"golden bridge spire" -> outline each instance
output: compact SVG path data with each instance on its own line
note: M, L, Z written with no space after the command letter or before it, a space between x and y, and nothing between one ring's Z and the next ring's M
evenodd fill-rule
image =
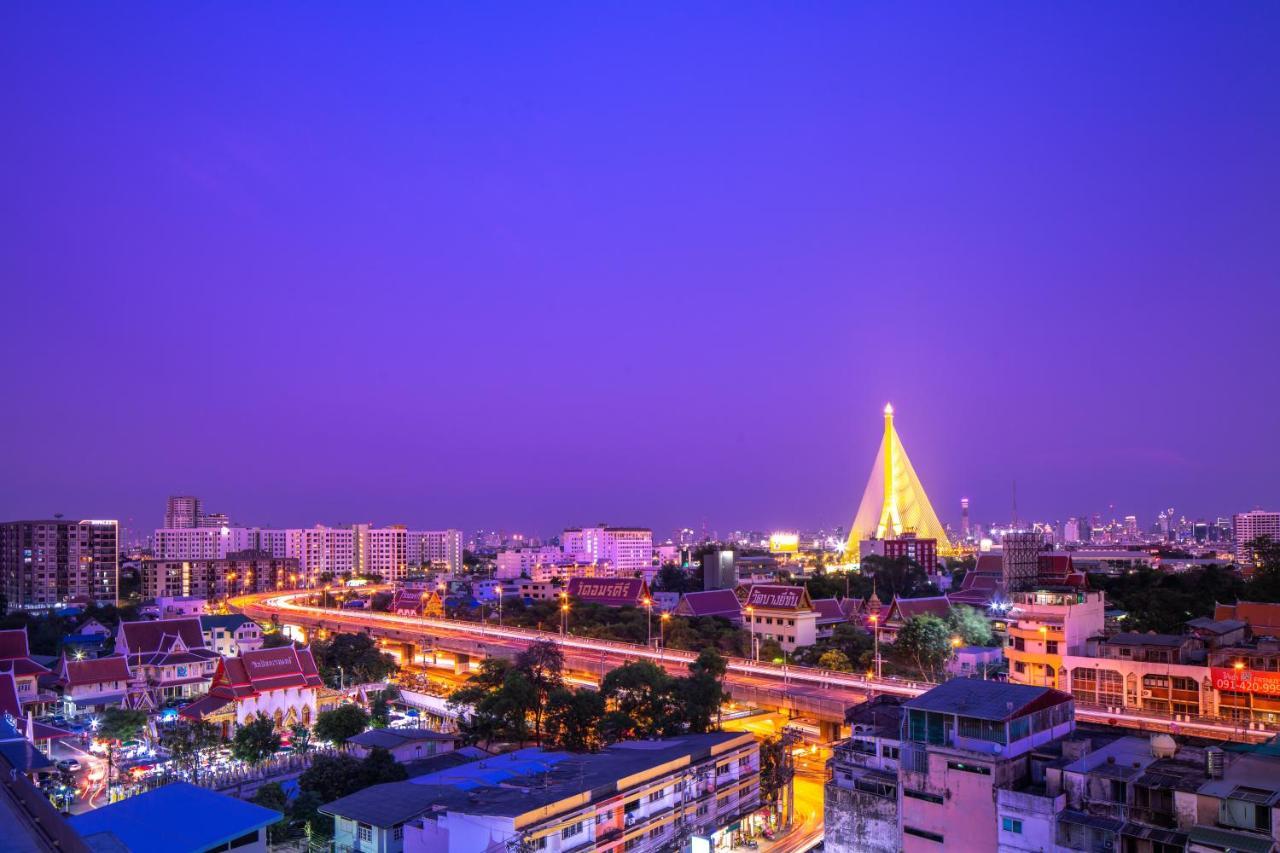
M949 553L951 546L946 534L933 509L896 431L893 420L894 411L891 404L886 404L884 411L884 434L872 471L850 531L846 552L850 559L857 560L859 540L871 538L881 539L898 537L907 532L914 533L917 537L936 539L938 553Z

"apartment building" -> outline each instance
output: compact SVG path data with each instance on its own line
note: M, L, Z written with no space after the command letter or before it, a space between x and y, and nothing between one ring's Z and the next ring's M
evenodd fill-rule
M1086 654L1086 644L1089 639L1103 634L1105 626L1105 604L1103 593L1069 585L1043 585L1034 589L1010 593L1005 655L1009 663L1009 678L1013 683L1059 687L1065 656Z
M462 531L455 529L446 529L431 531L406 531L406 561L411 567L443 567L450 573L455 575L463 571Z
M29 520L0 523L0 587L11 609L42 609L74 602L114 602L117 596L119 568L118 523L114 520L73 520L53 519L49 520Z
M899 803L902 851L937 851L940 845L977 850L998 849L997 790L1021 785L1029 775L1028 755L1038 747L1069 734L1074 728L1074 703L1070 695L1045 687L955 678L903 703L899 776Z
M224 558L194 559L145 559L140 563L141 586L143 598L184 597L219 598L231 595L296 587L302 576L297 558L275 557L264 551L229 552Z
M500 550L496 556L495 578L509 580L524 577L537 580L549 580L549 578L535 578L535 572L544 566L553 567L566 563L576 564L576 560L564 553L558 546L542 546Z
M1261 536L1267 536L1276 541L1280 541L1280 512L1271 512L1260 510L1254 510L1246 513L1238 513L1233 516L1232 525L1236 561L1242 565L1252 565L1255 561L1255 556L1248 543Z
M322 811L335 817L335 848L346 850L377 850L386 853L471 853L517 849L559 853L572 850L627 851L634 853L678 849L693 837L704 839L711 850L729 846L751 824L760 805L759 746L753 734L720 732L656 740L617 743L591 755L530 748L487 758L401 782L378 785L323 806Z
M827 768L827 779L824 791L824 818L826 850L832 853L899 853L901 836L898 820L898 774L901 743L902 699L891 695L881 695L853 707L846 712L846 723L850 726L851 736L834 747Z
M153 551L156 558L180 560L211 560L224 558L230 553L261 548L260 531L256 528L220 526L216 527L166 527L155 530L153 537Z
M199 497L187 495L174 495L167 498L165 517L165 529L197 528L202 526L203 516L202 502Z

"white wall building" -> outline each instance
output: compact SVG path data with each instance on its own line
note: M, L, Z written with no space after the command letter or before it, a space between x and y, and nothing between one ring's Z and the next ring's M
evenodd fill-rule
M609 561L618 577L632 577L637 573L642 573L648 581L655 572L652 530L645 528L596 526L564 529L561 539L562 548L565 555L580 563Z
M195 527L191 528L162 528L155 530L153 548L156 557L163 559L186 560L223 559L231 552L259 549L260 532L257 528L235 527Z
M1236 560L1242 564L1253 564L1253 555L1248 547L1250 541L1261 536L1268 536L1275 541L1280 541L1280 512L1269 512L1261 510L1255 510L1245 513L1238 513L1233 516L1233 529Z
M432 531L406 531L406 562L411 566L418 566L424 563L442 562L447 564L451 574L460 573L463 567L462 532L456 528Z

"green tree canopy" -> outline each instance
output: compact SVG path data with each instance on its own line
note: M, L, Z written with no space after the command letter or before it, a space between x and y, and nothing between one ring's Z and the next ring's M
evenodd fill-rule
M347 683L367 683L384 681L399 669L391 655L381 652L372 638L365 634L338 633L327 640L313 642L311 648L321 675L329 686L337 687L341 679Z
M948 626L954 636L958 637L964 645L979 646L989 646L993 645L994 637L990 623L983 614L974 608L964 605L956 605L950 609L947 620Z
M281 744L280 735L275 731L273 720L260 712L253 720L238 727L232 741L231 752L236 759L252 765L258 764L277 751Z
M250 800L255 804L281 813L282 819L268 827L269 840L273 843L278 843L286 837L288 829L289 803L288 798L280 784L276 782L269 782L261 785Z
M818 660L818 666L824 669L841 672L848 672L852 671L852 664L847 655L843 652L837 649L829 649L820 656Z
M316 738L333 743L341 749L347 749L347 740L365 731L369 724L369 716L360 706L353 704L344 704L332 709L321 712L317 715L313 733Z
M557 748L572 752L592 752L597 750L605 743L599 726L606 711L605 700L597 691L586 688L571 689L561 686L553 691L548 700L546 716L546 737Z
M927 614L910 618L898 633L893 649L895 653L906 666L914 668L921 678L937 680L951 653L951 634L946 623L935 616Z
M627 663L607 673L602 683L601 693L620 716L612 721L623 729L623 736L642 738L662 737L679 733L682 716L674 691L675 679L649 660Z

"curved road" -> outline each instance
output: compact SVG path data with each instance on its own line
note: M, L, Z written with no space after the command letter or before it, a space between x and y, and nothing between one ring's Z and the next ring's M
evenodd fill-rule
M552 640L568 652L629 660L650 660L660 665L689 663L697 656L680 650L655 650L641 645L532 630L436 618L402 616L388 613L315 607L295 602L315 592L258 593L234 598L230 604L256 619L276 618L285 623L354 630L365 629L432 639L450 637L520 646L539 640ZM875 678L794 665L780 665L730 657L727 680L744 688L766 686L774 691L809 693L820 690L825 697L853 705L872 694L887 693L911 698L935 686L930 683ZM1081 722L1224 739L1259 742L1271 738L1275 731L1242 728L1225 721L1203 719L1175 722L1166 717L1077 705L1077 720Z

